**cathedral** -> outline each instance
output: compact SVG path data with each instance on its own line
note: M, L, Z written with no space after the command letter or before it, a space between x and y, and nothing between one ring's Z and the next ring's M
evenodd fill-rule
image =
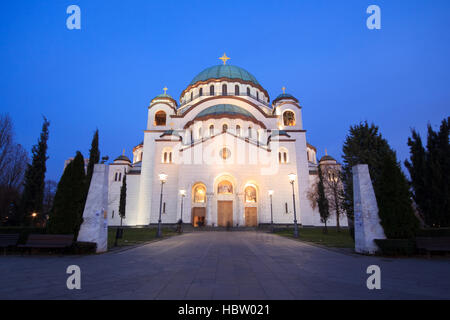
M282 225L294 224L294 220L304 226L322 226L317 208L313 209L307 195L311 186L317 178L316 148L308 143L302 117L302 107L298 99L284 91L271 101L268 93L255 77L243 68L227 64L228 57L224 54L221 64L210 67L197 74L181 93L178 101L167 93L167 89L149 102L147 123L142 143L134 147L132 161L124 155L119 156L109 166L108 203L108 225L140 226L155 225L161 219L162 224L174 224L181 220L196 227L206 226L215 227L254 227L267 224ZM119 215L120 188L126 174L126 217L122 220ZM337 164L334 159L327 155L321 160ZM337 223L333 215L327 224ZM340 223L347 226L347 219L342 217Z

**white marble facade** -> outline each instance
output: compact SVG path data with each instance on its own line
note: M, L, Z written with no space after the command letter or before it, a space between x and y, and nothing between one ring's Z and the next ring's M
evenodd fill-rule
M273 190L273 220L275 224L292 224L294 219L291 185L287 174L295 173L297 178L294 184L297 219L302 225L322 225L318 212L312 208L305 194L317 175L316 149L307 143L306 131L303 125L302 108L298 99L284 92L270 103L269 94L249 72L237 66L223 64L206 69L196 76L181 94L178 102L166 92L154 98L148 108L148 118L142 143L133 148L133 161L122 155L110 165L109 180L108 225L121 225L118 212L120 189L125 171L127 175L127 197L125 226L140 226L158 223L161 185L158 174L165 173L168 179L164 185L162 223L173 224L181 218L181 189L186 191L183 208L183 222L213 226L229 224L243 226L251 226L271 223L269 190ZM333 216L327 224L334 225ZM342 219L341 225L346 225L346 219Z

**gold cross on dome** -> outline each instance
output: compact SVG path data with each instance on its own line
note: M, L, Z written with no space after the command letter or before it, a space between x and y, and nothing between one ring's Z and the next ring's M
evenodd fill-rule
M231 59L225 55L227 54L225 52L224 55L218 59L222 60L224 65L226 65L226 62Z
M286 90L286 87L283 86L282 89L284 95Z
M169 88L165 87L162 89L164 90L164 94L166 94L166 93L168 89Z

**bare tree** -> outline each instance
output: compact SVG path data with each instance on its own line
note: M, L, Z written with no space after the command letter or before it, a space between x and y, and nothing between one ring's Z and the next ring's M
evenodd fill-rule
M26 151L21 145L14 142L14 136L13 127L11 119L8 114L0 115L0 218L8 223L12 221L17 210L20 194L22 190L22 183L28 160L28 156Z
M13 142L13 127L11 117L7 114L1 114L0 117L0 181L2 180L5 170L5 169L8 164L8 160Z
M343 203L344 197L343 190L342 175L341 168L339 164L324 164L322 166L323 178L326 196L328 200L330 211L334 211L336 216L336 223L337 231L340 232L340 217L344 212L343 207Z
M45 183L44 192L43 207L43 211L44 215L50 214L49 213L53 205L53 203L57 188L57 182L53 180L47 180Z
M341 167L339 164L320 164L323 176L323 181L325 189L325 195L328 201L329 207L330 212L334 212L336 216L336 223L337 231L340 232L340 218L345 212L343 208L343 202L344 198ZM319 197L318 190L318 184L319 180L318 177L311 186L307 192L307 197L310 202L312 209L316 209Z

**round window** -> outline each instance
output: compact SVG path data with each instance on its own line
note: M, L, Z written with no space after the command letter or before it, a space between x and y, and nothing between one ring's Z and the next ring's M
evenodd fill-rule
M227 148L225 147L220 150L220 157L225 160L229 158L230 158L231 154L231 151Z

